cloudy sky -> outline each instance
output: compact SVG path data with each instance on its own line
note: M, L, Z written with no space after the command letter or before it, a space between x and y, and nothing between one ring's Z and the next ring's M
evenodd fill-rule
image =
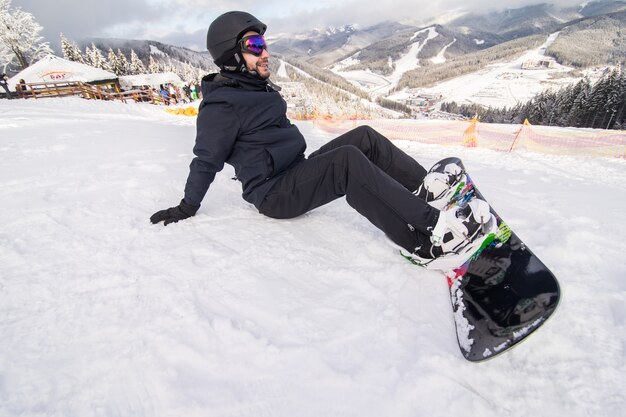
M100 0L96 2L88 0L13 0L11 5L32 13L44 29L43 34L54 47L58 42L61 31L70 39L75 40L91 37L113 37L154 40L204 51L206 31L211 21L224 12L231 10L244 10L251 13L268 25L268 34L283 32L298 32L317 27L337 26L355 23L364 26L385 20L408 21L416 22L458 10L462 8L481 12L498 8L512 8L543 2L539 0L391 0L379 1L357 0L207 0ZM562 5L579 5L583 0L555 0L551 3Z

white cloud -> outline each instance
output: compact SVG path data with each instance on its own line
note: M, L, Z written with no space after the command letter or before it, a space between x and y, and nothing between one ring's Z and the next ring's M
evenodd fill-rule
M219 15L230 10L246 10L268 24L270 32L303 31L316 27L336 26L353 23L367 25L387 20L425 20L460 7L482 13L490 9L514 8L542 2L538 0L387 0L384 4L362 0L320 0L316 1L258 0L102 0L96 3L84 0L13 0L12 5L32 13L44 28L44 36L55 45L58 41L59 33L63 32L71 39L99 36L157 40L204 49L204 37L209 24ZM581 0L554 0L558 5L577 5Z
M312 11L307 10L288 16L269 20L274 25L274 29L280 31L292 31L301 28L336 26L351 23L358 23L362 25L367 25L389 20L418 22L428 20L454 10L463 9L477 13L481 13L509 8L514 8L543 3L539 0L401 0L389 0L385 2L383 7L379 2L369 2L361 0L346 0ZM554 0L549 3L561 6L571 6L580 4L581 0Z

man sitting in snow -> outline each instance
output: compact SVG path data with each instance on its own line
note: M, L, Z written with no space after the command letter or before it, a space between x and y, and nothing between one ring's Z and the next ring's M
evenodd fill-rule
M261 214L278 219L293 218L345 195L348 203L396 243L420 260L428 260L445 254L446 248L470 245L481 226L472 216L458 218L453 210L441 211L426 201L433 199L425 169L374 129L364 126L352 130L326 144L305 159L305 139L296 127L286 117L286 104L271 81L268 66L270 56L263 36L267 26L248 13L233 11L219 16L208 28L207 47L221 72L204 76L201 86L203 98L199 108L196 143L183 198L178 206L157 212L149 219L155 224L162 221L165 225L194 216L216 174L227 163L234 167L237 178L242 182L243 198L255 206ZM451 172L448 178L444 175L444 186L451 186L455 173Z

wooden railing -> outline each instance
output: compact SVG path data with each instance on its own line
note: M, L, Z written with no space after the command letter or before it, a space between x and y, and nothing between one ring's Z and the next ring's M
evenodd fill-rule
M135 90L120 92L117 84L112 83L101 85L96 85L80 82L44 82L42 83L31 83L19 85L16 88L18 96L22 98L36 98L78 96L86 99L109 100L119 100L123 102L130 100L137 102L149 102L155 104L164 104L163 98L157 93L151 90Z
M128 91L117 93L122 96L124 100L128 99L132 100L136 102L149 102L153 104L167 104L161 95L155 91L149 90L132 90Z

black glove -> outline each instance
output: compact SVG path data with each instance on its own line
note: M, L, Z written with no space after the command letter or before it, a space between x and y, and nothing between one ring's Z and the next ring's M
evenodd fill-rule
M163 221L165 226L169 225L168 224L194 216L200 207L201 206L193 206L186 203L183 198L178 206L169 208L165 210L158 211L150 217L150 221L154 224L156 224Z

